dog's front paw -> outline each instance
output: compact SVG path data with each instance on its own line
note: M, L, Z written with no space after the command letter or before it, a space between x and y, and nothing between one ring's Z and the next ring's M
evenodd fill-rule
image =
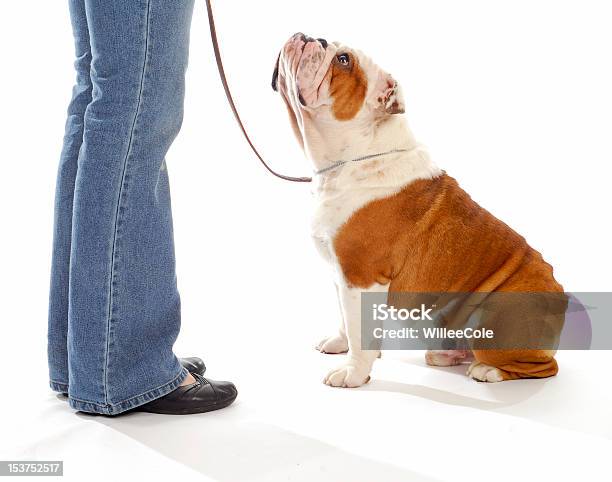
M346 336L340 333L341 334L323 339L317 346L316 349L322 353L331 354L335 354L346 353L348 350L348 341Z
M356 363L349 362L329 372L325 378L324 383L330 386L348 388L355 388L361 386L370 380L370 368L361 365Z

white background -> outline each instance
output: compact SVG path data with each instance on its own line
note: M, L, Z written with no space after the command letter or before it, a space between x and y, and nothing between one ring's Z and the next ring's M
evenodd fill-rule
M107 461L98 476L116 476L119 470L182 471L224 480L281 479L372 480L383 470L379 480L421 477L486 479L489 468L510 477L520 473L520 467L507 468L510 451L525 447L517 460L534 460L533 450L559 460L528 470L566 474L599 467L598 451L610 450L612 405L604 354L561 353L561 376L548 382L522 381L491 387L471 382L458 371L424 368L420 354L393 355L378 362L370 388L356 391L333 390L318 384L327 370L339 361L311 350L320 337L335 331L338 320L334 289L309 240L310 187L285 183L265 173L241 137L226 103L214 64L203 1L195 3L184 128L168 154L173 200L179 284L183 305L183 329L175 350L179 355L203 355L211 377L235 379L241 394L235 406L223 414L197 417L188 423L143 414L101 422L73 414L46 389L46 316L52 228L53 188L73 74L73 47L66 2L37 1L3 3L0 7L2 169L0 179L2 235L0 239L1 359L2 441L7 457L62 458L75 477L99 456ZM346 0L274 1L215 1L220 41L235 98L255 144L277 169L292 175L309 175L310 168L294 140L281 101L269 86L279 47L296 31L340 41L364 50L403 84L409 120L417 139L429 147L434 160L463 186L475 200L519 232L554 266L556 275L567 291L610 291L612 120L611 6L607 1L388 0L381 2ZM588 448L591 454L580 459L565 442ZM194 442L193 433L211 433ZM418 452L420 463L405 454ZM393 385L375 385L379 378Z

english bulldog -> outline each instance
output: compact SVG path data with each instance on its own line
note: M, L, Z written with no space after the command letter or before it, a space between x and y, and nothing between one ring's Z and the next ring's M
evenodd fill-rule
M273 76L272 85L286 105L294 133L315 170L314 182L315 212L312 224L312 235L318 251L333 269L342 315L342 322L336 334L321 341L317 348L324 353L348 353L342 364L327 374L323 382L333 387L359 387L369 380L374 361L381 355L378 350L364 350L361 343L361 294L369 292L563 292L561 285L554 279L552 267L517 233L477 204L459 187L458 182L440 169L415 139L406 122L404 100L399 83L363 53L338 42L330 43L298 33L291 37L281 50ZM435 366L449 366L471 361L466 375L478 381L497 382L521 378L541 378L556 375L558 370L554 349L525 349L479 350L428 350L425 362ZM549 328L560 331L560 323L554 321Z

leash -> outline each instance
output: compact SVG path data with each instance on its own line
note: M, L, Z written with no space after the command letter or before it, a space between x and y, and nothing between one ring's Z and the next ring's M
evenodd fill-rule
M266 162L255 147L248 134L243 124L233 99L226 76L222 60L218 41L216 31L213 13L211 4L211 0L206 0L210 29L212 43L219 73L224 90L231 109L242 132L249 145L257 157L266 169L273 175L284 180L294 182L312 182L312 177L294 177L281 174L273 170Z
M295 177L281 174L272 169L266 162L254 145L249 136L239 114L231 93L225 72L222 60L219 46L211 3L211 0L206 0L212 44L220 77L228 102L241 131L252 150L265 168L269 172L276 177L287 181L304 183L313 181L311 177ZM382 153L372 154L349 160L343 161L337 161L328 167L314 172L314 174L319 175L340 167L348 163L358 162L399 152L408 152L408 149L394 149Z

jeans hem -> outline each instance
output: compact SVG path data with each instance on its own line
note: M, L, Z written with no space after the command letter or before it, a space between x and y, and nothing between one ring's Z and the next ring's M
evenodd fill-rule
M91 401L81 400L73 397L69 397L69 403L72 408L78 411L106 415L116 415L138 407L156 399L160 398L176 389L182 383L189 373L185 368L181 367L181 372L169 382L161 386L139 395L123 401L113 404L102 404Z
M68 384L64 384L64 383L52 380L50 380L49 385L51 389L55 392L66 394L68 393Z

